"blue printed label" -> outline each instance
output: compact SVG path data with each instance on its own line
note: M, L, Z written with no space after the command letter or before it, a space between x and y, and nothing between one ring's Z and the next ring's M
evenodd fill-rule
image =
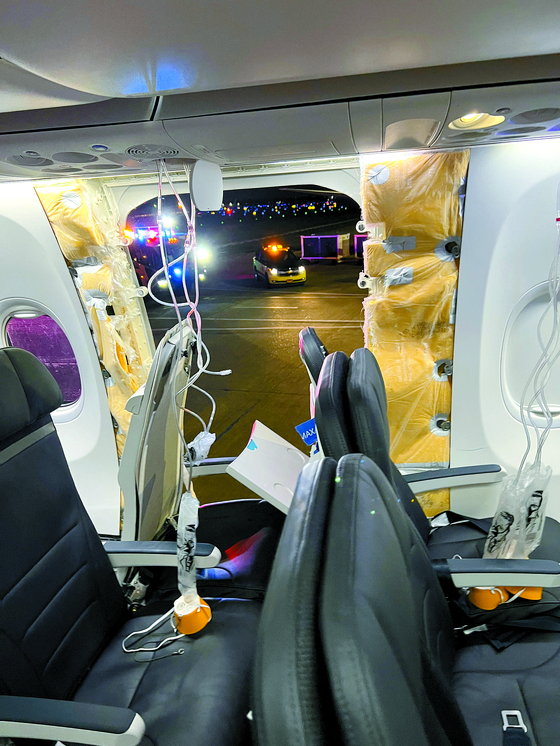
M315 419L311 419L295 427L296 430L306 445L310 446L317 442L317 435L315 423Z

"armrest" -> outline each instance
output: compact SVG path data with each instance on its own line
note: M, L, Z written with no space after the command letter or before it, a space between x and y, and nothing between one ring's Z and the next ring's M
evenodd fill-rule
M9 738L23 738L69 742L94 746L137 746L141 741L145 732L145 725L141 716L130 709L77 702L27 697L0 696L0 737Z
M227 467L234 461L236 457L224 457L220 458L206 458L197 465L193 467L193 478L199 476L204 476L220 474L226 474Z
M497 464L481 465L422 471L403 475L414 494L418 494L427 491L453 487L467 486L500 482L506 476L506 472Z
M175 567L177 563L177 546L175 542L153 541L108 541L103 544L113 567ZM202 543L197 543L195 555L195 562L197 569L206 569L216 567L221 560L221 551L212 544Z
M552 560L496 559L477 559L454 559L446 560L446 574L450 574L453 584L457 587L490 587L499 586L542 587L560 587L560 564Z

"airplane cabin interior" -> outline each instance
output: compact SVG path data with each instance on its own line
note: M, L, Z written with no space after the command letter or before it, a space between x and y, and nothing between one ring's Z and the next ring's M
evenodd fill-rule
M560 31L560 4L550 0L455 3L283 3L107 3L31 0L0 9L0 746L180 746L556 746L560 731ZM258 413L243 427L240 452L216 455L223 432L215 425L223 402L207 381L228 381L235 363L221 369L210 353L234 360L235 335L207 333L207 249L196 241L202 216L241 211L222 256L241 252L235 226L249 213L226 196L271 188L340 196L360 211L355 230L297 231L297 251L271 237L252 258L251 291L265 310L282 295L327 309L328 324L359 326L361 345L334 348L311 311L297 329L286 305L260 339L259 355L284 355L272 332L286 323L306 403L291 442ZM240 286L212 285L223 314L242 298ZM145 204L151 216L137 229L129 217ZM165 211L171 201L185 228L179 232ZM347 304L350 321L338 320L337 294ZM353 293L335 284L343 266ZM215 484L211 500L196 497L202 486ZM244 499L231 496L227 484L242 485ZM132 244L151 250L151 264Z

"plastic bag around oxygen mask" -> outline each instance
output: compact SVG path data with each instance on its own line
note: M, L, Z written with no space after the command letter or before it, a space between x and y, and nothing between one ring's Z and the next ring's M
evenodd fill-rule
M483 558L506 559L527 559L531 553L540 543L544 526L548 493L548 486L552 473L551 467L534 464L523 468L520 474L509 477L504 480L500 500L487 537ZM531 587L502 586L504 587L474 587L469 590L469 599L474 606L489 611L504 603L511 603L520 597L528 600L537 601L542 598L542 587Z
M204 628L211 619L212 614L210 608L206 602L200 598L197 591L195 554L196 548L196 530L198 526L198 516L199 502L188 489L182 496L179 511L177 533L178 585L181 595L174 603L175 622L177 630L183 634L193 634Z
M498 507L491 526L485 546L483 558L518 559L526 559L535 548L540 544L546 515L546 507L548 496L548 487L552 473L551 467L538 464L532 464L523 468L520 475L508 476L504 481Z

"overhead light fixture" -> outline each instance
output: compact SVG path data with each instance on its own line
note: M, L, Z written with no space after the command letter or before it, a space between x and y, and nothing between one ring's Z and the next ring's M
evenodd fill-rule
M448 125L450 129L457 130L475 130L488 128L496 126L505 121L505 116L495 116L482 112L471 112L454 120Z

